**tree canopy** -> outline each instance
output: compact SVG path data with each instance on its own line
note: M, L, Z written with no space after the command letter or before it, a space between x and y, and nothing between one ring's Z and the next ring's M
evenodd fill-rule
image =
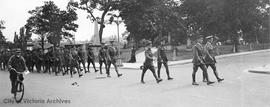
M4 35L3 34L2 30L5 29L4 24L5 22L2 20L0 20L0 45L3 46L5 45L6 41L6 39Z
M2 32L3 29L5 29L4 25L4 21L2 20L0 20L0 41L5 41L6 40Z
M153 40L158 37L162 36L166 36L166 32L170 32L170 34L175 34L174 38L180 38L179 42L180 41L189 37L200 35L208 36L209 35L213 35L217 36L224 41L229 39L234 40L239 39L239 32L242 32L244 39L249 42L253 42L259 38L259 41L262 41L269 36L269 8L270 6L268 0L122 0L120 4L117 9L120 11L120 15L123 19L128 31L130 32L130 37L134 38L138 41L144 39L148 39Z
M269 10L269 2L266 0L211 0L183 0L182 3L184 3L180 6L184 13L187 17L186 21L189 27L192 27L196 31L202 34L207 35L216 35L222 38L226 39L231 38L231 39L237 36L237 32L242 31L246 40L256 40L252 37L259 33L253 33L257 32L260 27L261 26L265 27L269 25L264 25L265 17L269 17L269 12L266 11ZM253 39L247 39L251 37Z
M176 35L179 37L183 39L184 36L180 32L185 33L185 28L183 20L181 19L181 15L178 11L178 3L172 0L124 0L121 2L121 6L117 6L119 7L120 15L124 21L126 25L127 29L130 33L130 37L134 38L137 42L143 39L154 40L155 40L155 38L163 36L167 36L168 31L169 32L176 32L180 33L180 35Z
M74 24L74 21L78 20L76 12L71 8L67 7L67 10L61 10L51 1L46 1L43 6L36 7L34 10L29 11L29 12L32 16L27 20L27 24L24 26L31 28L31 30L30 31L41 36L41 38L43 41L44 43L44 39L48 38L48 42L54 45L59 45L60 41L63 37L65 38L74 37L73 32L76 32L78 26L75 22Z
M119 6L120 0L82 0L78 1L70 0L71 1L67 4L71 7L73 7L73 9L80 9L86 11L88 14L89 12L90 17L87 18L89 18L93 21L97 21L100 24L99 33L100 42L102 42L103 28L104 30L106 22L105 20L105 16L111 11L116 10L117 6ZM93 14L94 10L98 10L103 12L102 13L101 16L98 17Z

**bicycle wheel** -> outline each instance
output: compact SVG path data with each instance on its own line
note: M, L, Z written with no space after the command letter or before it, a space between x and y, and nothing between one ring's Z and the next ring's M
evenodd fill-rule
M16 92L14 94L14 98L17 103L20 103L23 98L24 94L24 84L20 81L18 81L16 85Z

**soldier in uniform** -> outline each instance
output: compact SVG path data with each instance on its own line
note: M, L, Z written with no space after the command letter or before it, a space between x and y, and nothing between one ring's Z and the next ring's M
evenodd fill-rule
M60 49L58 47L54 47L53 50L52 63L53 73L54 71L56 76L60 71L61 62L60 57Z
M114 41L111 41L111 46L109 46L108 51L109 56L110 58L109 57L110 61L109 59L108 64L107 77L110 77L110 69L111 63L114 67L118 77L122 76L123 75L119 73L116 63L118 55L118 51L116 47L114 45Z
M52 55L52 50L50 47L47 53L45 53L45 57L44 55L45 59L45 69L44 73L48 72L51 73L52 61L53 53Z
M82 63L83 67L83 68L86 74L85 60L85 53L81 47L78 52L78 56L80 57L79 62L79 67ZM80 67L80 69L81 69L81 68Z
M71 76L71 78L74 71L75 73L74 69L75 71L75 67L77 69L79 77L83 76L83 74L81 74L81 70L82 71L79 66L79 62L78 61L80 60L80 56L79 58L78 53L75 47L74 46L71 50L70 57L70 62L69 62L71 66L70 65L70 70Z
M193 53L193 61L192 59L193 66L192 81L193 79L192 85L198 85L200 84L196 83L196 73L199 67L200 67L203 72L203 77L205 77L207 82L207 85L213 84L215 82L211 82L208 77L207 70L205 66L205 63L203 57L203 45L202 47L203 38L202 36L198 36L196 41L197 43L192 47Z
M65 67L65 63L64 59L65 61L64 56L64 52L63 47L60 47L59 50L59 54L58 52L60 61L59 68L58 68L62 73L62 75L65 75L65 70L64 65Z
M27 66L30 72L33 72L33 67L34 63L33 59L34 61L32 53L30 50L26 50L24 54L23 53L23 57L24 57L26 62L26 66Z
M5 60L6 54L5 56L6 50L4 50L0 52L0 69L3 70L4 70L5 66L4 67Z
M91 62L96 73L98 71L95 66L95 56L92 48L90 46L88 47L87 56L87 60L88 64L87 69L88 67L88 72L90 72L89 68L90 66L90 64Z
M3 65L5 71L8 65L9 58L10 58L12 54L10 50L11 49L8 49L4 52L3 57L4 57L3 60L4 60Z
M168 61L165 51L165 46L164 48L165 43L164 42L166 41L161 41L161 43L159 47L158 48L157 55L157 59L158 71L157 69L158 73L158 78L160 78L160 71L162 64L163 64L166 70L167 75L167 79L170 80L174 79L170 77L168 65Z
M107 54L108 54L107 51L107 46L105 46L105 43L101 43L101 47L99 51L98 58L99 58L100 70L100 74L102 74L102 65L104 62L106 73L107 71L108 66L107 68L108 65L108 62L109 58Z
M144 77L145 73L149 68L153 74L154 78L155 78L157 83L161 82L163 80L161 79L156 76L155 69L153 63L154 58L153 60L153 54L151 50L152 46L152 45L151 41L147 41L149 42L145 45L147 45L147 50L145 52L145 60L142 71L141 79L141 83L145 84L143 83L145 83L144 81Z
M209 67L209 65L212 69L216 78L217 78L218 82L220 82L224 80L224 79L219 77L218 74L217 70L216 72L216 67L215 62L216 64L215 53L216 55L215 51L215 47L212 45L213 41L213 36L208 36L207 38L206 36L207 42L204 47L205 52L205 56L204 58L206 66L207 69ZM206 79L204 76L203 81L206 81Z
M69 66L70 68L70 63L68 63L72 61L70 61L72 56L71 55L69 50L68 49L64 49L63 58L63 68L64 72L63 75L68 74L68 70L70 69Z
M4 59L3 55L3 51L0 51L0 69L3 70L3 65L2 67L3 63L3 57Z
M38 72L42 71L41 70L42 62L43 64L42 51L40 49L36 49L35 51L34 49L34 57L36 61L35 62L37 63L35 63L37 71Z

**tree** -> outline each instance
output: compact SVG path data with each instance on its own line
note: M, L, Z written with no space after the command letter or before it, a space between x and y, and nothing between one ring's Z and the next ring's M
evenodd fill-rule
M253 42L255 36L258 35L259 30L262 26L264 17L269 17L269 13L266 12L267 9L269 9L269 3L265 0L209 0L182 0L182 4L180 6L184 13L187 17L186 21L189 27L190 27L200 34L205 35L214 35L218 36L224 40L230 39L234 41L234 45L237 52L239 35L238 32L243 30L244 37L248 42Z
M120 12L120 15L124 21L126 25L127 29L130 33L129 38L131 37L135 39L138 42L143 39L147 39L153 41L160 41L156 38L163 38L161 37L166 36L171 32L185 32L185 28L183 24L184 23L182 19L181 20L182 15L177 12L177 9L179 4L173 0L125 0L120 3L122 5L117 7ZM183 39L186 35L174 35L174 37L178 37ZM173 34L177 34L175 33L170 33Z
M74 36L72 33L77 31L78 25L73 22L77 20L77 15L75 11L71 8L67 7L67 10L61 10L51 1L46 1L43 6L37 7L35 7L37 8L28 12L32 15L27 21L27 23L25 26L32 29L30 31L36 34L40 35L41 41L41 45L44 50L44 45L45 39L48 39L48 42L54 45L55 46L59 45L62 38L70 38Z
M27 41L29 41L30 40L32 35L30 31L30 27L22 27L20 28L19 37L16 33L15 31L14 38L14 43L16 44L17 48L21 48L23 52L26 50L27 46Z
M6 39L2 32L3 29L5 29L4 25L4 21L2 20L0 20L0 45L3 46L6 44ZM1 47L0 46L0 48L1 48Z
M121 1L122 0L80 0L79 2L71 0L70 1L68 5L70 5L68 6L74 9L80 9L85 11L90 14L90 16L89 18L93 21L98 21L98 24L100 24L99 33L100 42L102 42L103 29L105 28L106 20L105 22L105 17L109 11L117 10L116 9L117 7ZM96 17L93 13L95 9L102 11L102 15L100 17Z
M14 33L14 40L13 38L14 47L19 48L20 46L20 42L21 44L19 37L15 31Z

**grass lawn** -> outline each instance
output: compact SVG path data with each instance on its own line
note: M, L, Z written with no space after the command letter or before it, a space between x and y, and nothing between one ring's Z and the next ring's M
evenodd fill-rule
M251 46L249 45L239 45L239 52L243 52L256 50L269 49L270 49L270 44L252 44ZM177 49L178 49L177 53L176 58L175 60L179 60L190 59L192 58L192 50L190 49L186 49L185 46L178 46ZM223 45L218 47L219 53L219 55L228 54L233 53L233 45ZM131 49L121 49L121 55L123 62L127 62L130 58L131 54ZM173 61L173 52L170 50L168 50L166 51L167 55L169 61ZM141 52L145 49L141 48L135 53L137 53ZM153 54L156 56L156 53Z

